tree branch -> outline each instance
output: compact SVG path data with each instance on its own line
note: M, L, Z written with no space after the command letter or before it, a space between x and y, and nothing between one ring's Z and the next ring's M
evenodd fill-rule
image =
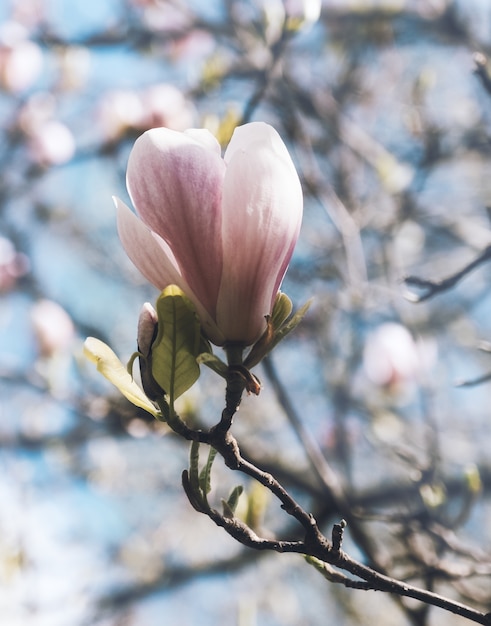
M450 276L439 281L426 280L416 276L409 276L403 279L406 285L420 289L424 289L422 295L411 294L407 297L412 301L418 303L427 300L440 293L448 290L452 288L464 277L483 263L491 260L491 245L486 247L484 251L475 259L461 270Z

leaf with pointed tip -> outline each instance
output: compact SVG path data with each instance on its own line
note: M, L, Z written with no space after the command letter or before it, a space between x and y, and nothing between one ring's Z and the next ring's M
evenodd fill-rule
M199 321L194 308L191 302L177 286L171 285L166 288L159 297L156 304L156 309L158 317L158 333L152 348L152 375L159 385L168 392L172 402L192 386L198 378L200 373L199 366L196 360L202 346L201 331Z
M288 334L293 331L303 318L311 305L312 299L305 304L289 319L287 319L291 311L291 300L284 294L280 293L276 300L272 315L267 318L267 328L265 332L252 348L250 352L244 361L245 368L251 368L258 364L264 357L268 355L281 340Z
M96 364L98 371L108 380L132 403L136 406L142 408L157 418L161 418L161 414L151 402L129 373L126 368L111 348L97 338L92 337L88 337L84 344L84 353L87 358Z
M276 297L271 315L271 322L273 326L274 330L278 330L284 323L288 318L292 312L293 306L291 299L283 292L279 292Z
M222 508L222 516L228 519L233 519L234 517L234 512L226 500L222 498L221 500Z
M237 508L238 502L240 497L243 492L243 488L242 485L237 485L231 492L226 502L228 507L234 515Z
M304 304L301 308L297 310L293 316L281 326L275 334L272 344L271 349L277 345L283 338L295 329L302 320L306 314L312 303L312 299Z

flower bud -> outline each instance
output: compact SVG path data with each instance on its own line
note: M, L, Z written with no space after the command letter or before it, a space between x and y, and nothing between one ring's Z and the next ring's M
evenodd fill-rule
M138 328L137 339L138 349L141 355L139 359L140 373L143 388L147 396L151 400L155 400L163 397L165 392L158 384L152 375L152 366L151 347L157 335L158 326L157 323L157 314L151 304L147 302L143 306L140 312L138 323Z
M119 234L128 255L143 275L161 291L169 285L177 285L195 305L204 334L216 345L238 344L244 347L252 345L266 329L266 317L270 314L295 246L301 224L303 200L299 178L285 145L273 127L263 123L252 123L236 128L223 158L217 140L206 130L190 130L180 133L163 127L147 131L136 142L130 155L127 173L128 190L138 216L116 198Z

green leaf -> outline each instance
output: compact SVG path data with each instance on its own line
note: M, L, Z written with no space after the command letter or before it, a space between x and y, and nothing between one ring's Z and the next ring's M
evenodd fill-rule
M290 315L292 311L293 307L292 302L288 296L285 293L279 292L276 297L275 301L271 315L271 322L273 326L274 330L278 330L284 323Z
M205 496L210 492L211 488L211 469L217 452L214 448L210 447L210 449L206 465L205 465L200 474L199 479L199 483L201 490Z
M136 406L141 408L158 418L162 417L160 413L137 384L112 349L103 342L93 337L88 337L84 344L84 353L87 358L96 364L98 371L107 379L132 403Z
M283 324L275 334L274 339L272 343L271 349L277 345L284 337L294 330L301 321L306 314L311 305L312 300L308 300L300 309L298 309L295 313L287 322Z
M156 303L156 309L158 317L158 333L152 348L152 375L161 388L168 392L172 402L192 386L198 378L200 373L199 366L196 359L202 347L201 329L197 315L191 302L177 286L171 285L162 292Z
M234 514L237 508L238 502L240 497L243 492L243 488L241 485L237 485L231 492L228 499L227 499L226 503L228 507L232 512Z
M200 486L199 475L199 453L200 443L194 440L191 444L190 453L190 458L189 481L192 490L199 493Z
M249 369L258 364L264 357L268 355L279 342L288 334L293 331L303 318L311 305L312 299L305 304L289 319L287 319L292 310L292 304L289 298L284 294L280 293L276 299L272 314L267 320L267 328L265 332L254 345L244 361L244 366Z
M226 500L222 498L221 500L222 508L222 516L228 519L233 519L234 517L234 512Z

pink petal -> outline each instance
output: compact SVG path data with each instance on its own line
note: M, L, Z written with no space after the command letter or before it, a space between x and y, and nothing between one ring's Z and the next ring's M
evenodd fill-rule
M137 140L130 155L127 176L128 189L136 210L145 224L166 241L172 251L183 276L210 315L214 318L222 268L221 215L221 196L225 165L216 148L216 141L207 131L201 132L197 140L190 134L181 133L164 128L149 130Z
M119 237L127 254L130 259L147 280L161 291L169 285L174 284L181 288L191 300L195 306L205 333L211 341L217 345L223 345L224 337L214 321L190 288L186 281L179 272L172 252L166 242L157 235L151 232L135 214L118 198L113 198L117 209L117 222Z
M114 198L117 211L117 224L119 237L128 256L144 277L161 291L170 284L182 285L182 277L177 267L171 251L165 242L153 234L129 208L126 204L118 198Z
M217 307L217 323L228 340L243 341L249 344L257 339L265 327L264 316L271 313L272 304L291 257L301 224L303 199L299 179L287 150L276 131L266 124L254 123L237 128L224 158L228 164L224 182L222 206L222 230L224 254L223 272Z

